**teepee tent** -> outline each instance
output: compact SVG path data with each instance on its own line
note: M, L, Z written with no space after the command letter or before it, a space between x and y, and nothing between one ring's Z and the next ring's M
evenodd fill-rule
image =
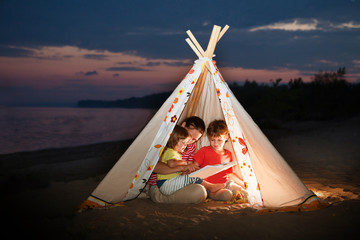
M250 205L255 208L295 206L307 202L319 200L301 181L277 151L237 100L222 77L215 63L212 59L216 45L229 27L225 26L221 31L221 27L215 25L205 52L192 33L187 31L189 38L185 39L195 53L199 57L185 77L134 141L92 193L85 202L87 207L105 206L136 198L144 188L164 148L175 125L189 116L197 116L203 119L206 125L216 119L222 119L226 121L230 134L230 140L226 146L232 153L237 165L234 172L243 180ZM205 136L197 148L208 145L208 140Z

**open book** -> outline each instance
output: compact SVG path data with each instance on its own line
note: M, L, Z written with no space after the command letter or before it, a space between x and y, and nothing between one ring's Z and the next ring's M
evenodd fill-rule
M231 167L236 165L236 162L234 161L232 162L225 163L214 165L208 165L194 172L189 174L189 177L198 177L203 179L213 175L219 172L227 169Z

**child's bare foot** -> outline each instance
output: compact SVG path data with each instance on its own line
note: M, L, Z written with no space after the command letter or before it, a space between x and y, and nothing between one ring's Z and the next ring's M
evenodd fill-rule
M212 192L216 192L221 189L225 188L226 183L225 185L225 183L221 184L213 184L213 186L212 186L210 191Z
M221 184L215 184L209 183L205 181L203 181L202 185L208 190L211 192L216 192L221 189L225 188L225 183Z

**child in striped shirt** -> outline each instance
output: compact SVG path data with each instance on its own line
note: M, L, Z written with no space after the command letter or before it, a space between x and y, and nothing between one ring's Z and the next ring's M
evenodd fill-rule
M195 171L195 169L193 164L188 165L187 161L182 159L181 154L185 149L188 143L191 139L189 134L187 130L182 127L177 125L172 133L163 153L160 159L161 162L167 165L171 168L175 168L179 166L185 166L189 172ZM215 192L220 189L223 188L223 184L215 184L209 183L197 177L190 177L186 174L182 175L178 172L168 174L157 174L157 185L162 193L166 195L170 195L182 188L190 184L202 184L205 188L211 192Z
M181 126L187 130L190 136L190 139L187 146L183 152L181 154L182 160L186 160L188 164L190 164L194 162L194 160L193 156L195 155L196 151L196 144L195 144L203 135L205 131L205 125L204 121L200 118L196 116L191 116L182 121ZM161 163L158 163L150 177L147 184L151 186L156 186L157 176L156 178L156 173L161 173L156 171L159 170ZM177 170L182 172L185 167L183 166L179 166ZM160 172L163 173L164 175L164 172Z

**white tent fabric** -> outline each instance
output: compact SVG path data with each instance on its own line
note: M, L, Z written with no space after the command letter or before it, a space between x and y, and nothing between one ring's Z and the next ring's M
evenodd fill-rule
M206 124L216 119L224 119L227 123L230 133L231 140L226 146L232 153L238 163L237 174L244 180L251 206L256 207L279 207L299 204L313 194L305 186L288 165L237 100L221 76L215 64L210 59L202 58L197 60L192 68L185 78L174 91L131 145L91 195L91 199L98 199L106 203L115 203L136 198L145 186L148 179L176 123L186 117L190 104L186 103L193 101L194 96L193 91L202 71L207 74L202 93L197 101L195 115L203 119ZM205 136L198 147L209 145ZM209 71L205 68L210 65Z
M190 115L194 115L203 119L206 125L217 119L222 119L226 121L230 134L230 139L225 146L230 150L237 165L234 172L244 183L250 205L255 208L268 207L279 207L294 206L300 204L313 195L296 175L238 101L225 82L211 57L212 57L216 44L229 27L225 26L220 32L220 26L214 26L207 50L203 50L190 31L186 31L191 39L186 40L199 58L185 77L138 136L89 197L88 201L102 206L136 198L145 186L166 144L175 125ZM208 138L204 137L198 144L198 148L209 145Z

